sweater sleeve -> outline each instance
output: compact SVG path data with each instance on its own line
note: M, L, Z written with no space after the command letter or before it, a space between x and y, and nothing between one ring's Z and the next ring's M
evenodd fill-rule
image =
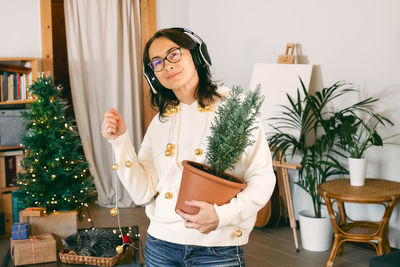
M145 135L138 155L136 155L134 148L130 140L128 130L116 139L108 141L112 144L112 146L118 166L117 173L122 183L135 203L139 205L144 204L150 201L156 193L156 190L158 179L153 163L150 136L149 132Z
M247 148L238 162L235 167L235 172L241 173L247 184L247 187L228 203L220 206L214 205L214 206L219 217L219 225L217 229L226 226L235 226L255 215L269 200L273 192L276 181L275 175L273 171L271 154L267 143L262 125L258 123L258 128L256 129L253 137L255 142L252 146Z

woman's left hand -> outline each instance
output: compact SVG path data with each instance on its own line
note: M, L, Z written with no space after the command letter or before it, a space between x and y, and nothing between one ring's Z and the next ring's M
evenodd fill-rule
M217 214L213 205L203 201L199 201L194 200L190 201L186 201L186 204L192 206L196 207L200 209L198 213L193 215L184 212L180 210L177 210L177 213L184 219L186 228L191 228L196 229L202 233L206 234L214 230L218 227L219 223L219 218Z

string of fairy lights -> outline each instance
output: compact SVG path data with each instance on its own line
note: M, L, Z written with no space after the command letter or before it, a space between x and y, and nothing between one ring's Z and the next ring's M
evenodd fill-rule
M112 174L113 184L115 192L115 203L114 207L110 209L110 215L112 216L116 216L117 219L118 229L113 229L113 233L117 235L119 231L119 238L121 238L123 242L123 244L116 247L116 251L118 254L123 253L128 246L134 245L132 242L132 229L133 228L129 227L128 230L129 231L124 234L122 230L118 205L118 192L119 192L117 184L117 177L116 172L118 168L118 164L114 163L113 165L112 163L112 170L113 170ZM137 248L140 248L140 235L137 231L134 235L135 239L139 240L139 247ZM95 228L89 214L88 223L89 221L92 225L92 229L96 229ZM114 153L112 151L112 158L115 159ZM82 216L85 217L85 215Z
M114 165L112 168L114 172L112 172L114 188L115 188L115 206L110 209L110 215L117 217L118 228L113 230L114 235L119 233L119 238L122 238L123 244L116 247L116 253L122 253L127 246L131 244L132 240L131 233L132 228L130 226L128 232L124 235L122 230L118 205L118 196L117 177L115 172L117 169ZM35 167L31 165L29 171L33 179L30 180L33 182L37 182L35 171ZM68 161L63 157L54 159L58 162L62 162L70 166L74 164L74 161ZM53 194L51 201L47 201L47 204L58 204L57 195ZM64 198L63 200L68 202L73 201L76 203L78 202L76 195L73 195L69 198ZM89 213L87 220L91 225L91 229L94 230L95 228L93 222ZM88 203L81 203L80 207L89 207ZM85 168L80 176L83 178L87 171ZM21 184L28 185L29 180L25 180L25 182L18 182ZM39 201L35 201L36 206L40 206L43 204ZM140 233L135 233L135 237L138 238L140 237ZM52 174L51 177L55 179L56 175ZM44 167L45 171L49 172L45 165ZM73 178L78 179L80 177L76 175ZM89 189L85 186L84 190L86 191ZM79 193L85 193L82 189ZM86 218L85 213L81 217ZM35 153L35 155L39 156L39 153ZM34 162L38 162L37 157ZM35 196L34 194L30 195L34 198ZM39 195L43 198L43 193ZM28 190L26 193L30 194ZM53 210L54 213L57 210ZM68 170L68 166L66 169ZM88 231L88 229L85 230Z
M115 204L114 208L111 208L110 211L111 216L117 216L118 229L119 229L123 242L123 245L117 246L116 248L116 252L118 253L122 253L126 247L130 245L134 245L134 243L132 243L132 237L131 237L129 232L125 235L123 235L121 227L120 219L120 215L118 205L118 195L117 176L116 171L117 171L119 167L117 163L112 163L112 168L113 172L112 173L115 192ZM138 232L134 235L135 239L139 240L139 249L140 247L140 235ZM115 162L115 156L113 150L112 153L112 158L114 159L113 162ZM113 232L116 233L116 231Z
M51 137L66 142L70 141L71 134L75 134L75 128L72 124L60 122L65 120L65 116L58 114L45 113L38 118L32 118L27 125L29 142L34 146L24 149L24 152L26 161L24 166L25 170L24 178L17 182L20 187L25 187L27 196L32 199L32 203L38 207L45 207L49 211L55 212L62 207L70 207L69 203L75 203L74 207L77 207L81 212L83 207L87 210L87 215L81 214L91 225L90 229L94 230L95 228L89 212L89 204L85 201L90 189L84 179L89 175L89 173L86 165L83 170L76 166L82 162L78 159L71 159L71 155L52 155L54 148L51 141L47 139L49 147L44 148L37 147L35 138L43 139L43 135L49 130L60 129L56 135ZM116 247L116 253L123 253L129 245L132 245L132 238L136 238L140 240L138 231L132 232L129 226L127 233L123 233L121 226L118 204L118 193L116 170L113 165L112 170L113 180L115 191L115 206L110 211L111 216L116 216L117 220L118 228L113 230L113 234L118 234L122 241L122 245ZM57 181L59 176L64 176L68 173L74 179L76 183L84 185L77 189L69 190L61 190L61 192L53 193L45 192L41 190L36 191L39 185L39 177L47 179L46 183ZM43 104L35 107L40 111L44 111L42 105L48 103L57 104L58 99L53 95L46 99L42 99L36 95L32 94L36 104ZM46 85L53 85L50 79L46 80L44 73L41 73L39 79ZM62 85L56 87L57 91L62 91ZM34 113L34 117L42 113Z
M40 149L40 151L33 154L26 148L24 151L25 156L34 156L35 158L32 163L27 169L27 170L31 177L31 179L25 179L22 181L18 181L18 185L28 186L32 183L38 182L37 178L37 174L41 171L37 169L37 165L44 169L46 173L57 170L57 166L53 163L43 166L39 159L39 153L48 153L48 151L44 149ZM47 200L45 204L52 204L57 205L62 201L69 202L74 201L72 202L78 203L79 196L73 195L70 197L60 197L55 194L52 195L51 200ZM58 157L54 159L58 164L56 165L62 165L66 171L71 171L73 166L79 162L76 160L66 160L64 156L60 158ZM83 169L81 173L74 175L74 179L82 178L87 176L87 169ZM43 119L39 120L33 120L31 125L35 126L38 124L44 124L50 121ZM81 194L86 195L89 188L85 187L78 192ZM74 131L74 128L66 123L65 122L64 127L70 131ZM49 175L53 182L57 177L56 171L55 173ZM41 207L44 203L40 201L35 201L34 204ZM34 194L30 194L32 193L26 190L26 194L31 196L33 198L38 197ZM88 203L81 202L78 208L83 206L88 207ZM33 133L29 132L29 137L33 137ZM39 198L43 198L44 194L39 194ZM53 117L55 121L59 119L57 116ZM60 139L64 139L64 135L60 135ZM62 115L61 119L63 120L66 118ZM45 128L51 128L48 124ZM37 132L40 134L43 132L41 130ZM54 101L54 99L51 99L50 102ZM83 180L81 184L85 184ZM54 213L57 210L53 210Z

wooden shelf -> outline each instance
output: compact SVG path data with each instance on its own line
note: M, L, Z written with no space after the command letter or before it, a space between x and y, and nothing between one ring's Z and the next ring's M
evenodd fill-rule
M7 63L12 62L28 62L32 65L29 68L31 69L32 75L32 80L35 81L37 80L38 76L38 59L33 57L0 57L0 62L7 62ZM0 63L1 64L3 63Z
M28 104L34 102L34 100L33 99L29 99L27 100L18 100L8 101L0 102L0 105L8 105L23 104Z
M14 186L10 187L6 187L0 188L0 195L3 193L7 192L11 192L19 189L19 187L17 186Z
M0 146L0 151L4 151L17 150L22 150L24 149L23 146L17 145L15 146Z
M35 60L38 58L30 57L0 57L0 61L26 61Z
M33 70L29 67L26 67L17 65L1 64L0 65L0 70L3 71L13 72L20 73L28 74Z
M0 102L0 109L7 106L16 105L14 106L30 103L34 101L28 92L29 85L38 79L38 59L31 57L0 57L0 74L3 74L3 72L8 73L8 78L14 77L15 80L13 82L14 86L14 90L11 96L9 96L10 101L4 101ZM20 98L25 100L15 100L17 92ZM2 96L2 100L7 100L3 95ZM0 96L3 93L7 95L5 92L0 92ZM18 90L15 88L19 85ZM23 82L20 86L20 82Z
M12 61L13 62L27 62L31 64L31 66L27 69L31 69L32 75L32 79L33 81L37 81L38 75L38 70L39 72L38 65L38 59L33 57L0 57L0 64L6 64L10 65ZM20 68L24 66L18 65L17 65L14 67L19 69ZM19 70L15 70L16 72L20 72Z

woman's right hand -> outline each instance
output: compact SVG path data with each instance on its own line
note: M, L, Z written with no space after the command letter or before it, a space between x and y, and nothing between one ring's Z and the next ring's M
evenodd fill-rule
M105 112L104 116L104 120L101 129L102 134L105 138L109 140L113 140L117 138L124 133L127 129L126 125L124 121L118 111L112 108L111 107L110 112Z

